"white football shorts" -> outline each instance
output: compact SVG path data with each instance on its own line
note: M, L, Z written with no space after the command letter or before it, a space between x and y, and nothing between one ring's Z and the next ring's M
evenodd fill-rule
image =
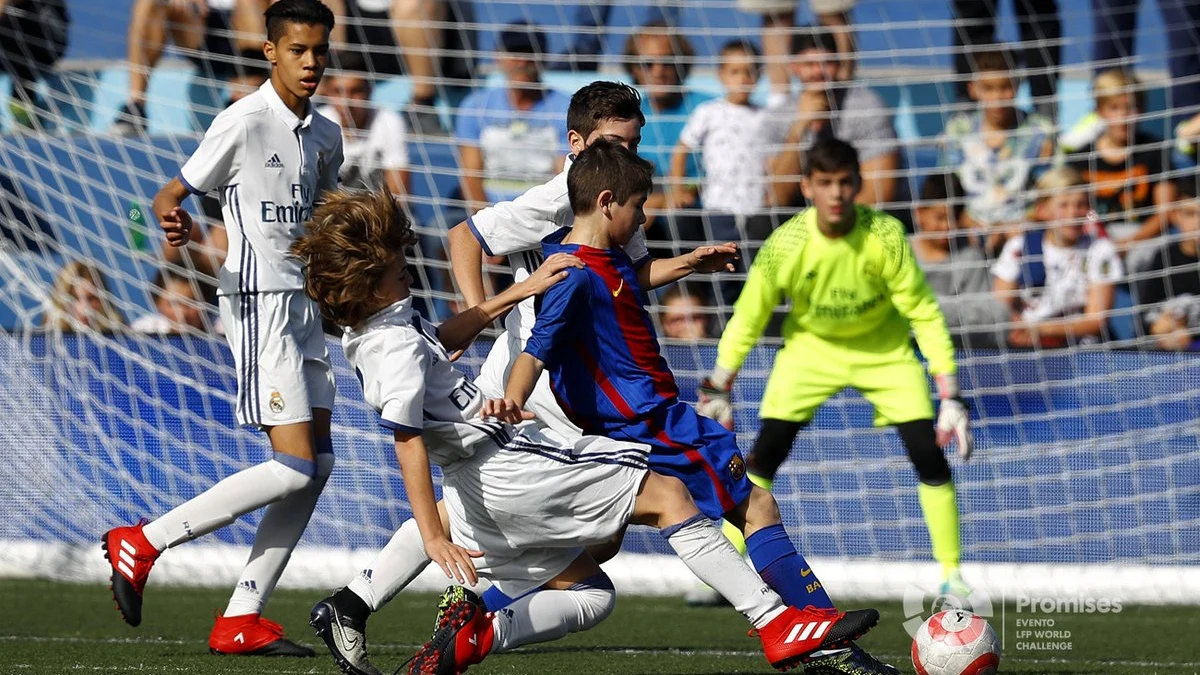
M473 457L444 468L443 494L450 521L453 542L486 554L474 560L477 572L513 599L539 587L567 568L587 547L609 541L628 524L648 463L648 446L591 436L568 442L553 432L526 422L506 445L490 444L479 449Z
M320 316L316 304L301 291L283 291L224 295L219 297L219 307L226 338L234 356L238 393L235 415L239 424L261 428L310 421L313 408L332 409L335 393L335 384Z

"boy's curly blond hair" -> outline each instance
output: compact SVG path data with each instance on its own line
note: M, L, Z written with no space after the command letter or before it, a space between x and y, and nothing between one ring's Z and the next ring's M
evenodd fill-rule
M323 315L341 327L355 327L381 308L385 301L378 289L389 267L404 248L417 242L411 222L397 201L385 188L374 192L363 192L340 190L328 193L305 226L305 233L291 245L291 253L300 258L305 267L305 291L318 305Z

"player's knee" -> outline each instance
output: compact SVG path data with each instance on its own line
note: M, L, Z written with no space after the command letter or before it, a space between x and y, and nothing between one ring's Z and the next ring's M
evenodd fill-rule
M647 510L657 517L655 525L661 528L684 521L700 513L685 484L677 478L649 472L641 499Z
M569 590L577 605L577 614L574 621L569 627L569 632L575 632L587 630L597 625L610 615L615 607L616 599L616 592L611 580L607 575L602 572L572 586Z
M311 485L317 476L317 462L282 453L275 453L274 458L269 464L273 470L273 474L277 482L280 499Z
M808 423L804 422L793 422L776 419L764 418L762 422L759 434L753 447L747 458L747 464L750 472L768 479L773 479L778 470L789 454L797 433Z
M897 430L905 446L908 455L921 482L930 485L941 485L951 480L951 469L943 451L937 444L932 419L907 422L897 425Z

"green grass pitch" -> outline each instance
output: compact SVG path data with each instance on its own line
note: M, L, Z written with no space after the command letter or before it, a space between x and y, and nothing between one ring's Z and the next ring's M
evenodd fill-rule
M278 591L271 601L268 616L281 622L292 637L319 649L317 659L268 659L209 656L206 641L214 613L227 600L228 589L148 588L143 625L135 630L121 622L106 587L8 579L0 581L5 616L0 621L0 674L57 675L70 673L219 674L261 673L337 675L338 671L306 624L309 608L323 595L318 591ZM491 658L470 671L477 674L598 675L615 674L670 675L772 672L759 651L757 639L746 636L747 624L730 609L689 609L677 598L622 597L613 616L593 631ZM1082 673L1160 675L1200 672L1200 613L1193 607L1123 607L1119 614L1054 614L1054 631L1069 634L1070 649L1016 651L1018 616L1010 605L991 619L992 625L1006 636L1000 672L1013 674ZM371 620L369 641L376 663L390 673L428 637L435 597L403 594ZM883 616L880 625L860 644L909 673L913 673L908 654L910 642L901 625L904 619L899 603L876 603Z

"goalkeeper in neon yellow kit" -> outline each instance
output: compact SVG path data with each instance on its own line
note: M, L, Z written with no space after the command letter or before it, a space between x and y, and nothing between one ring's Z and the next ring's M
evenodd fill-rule
M787 298L792 306L783 326L784 339L760 405L761 429L747 462L752 481L767 490L797 436L823 402L845 387L855 387L875 408L875 424L895 426L917 472L919 498L931 538L934 557L944 567L943 591L964 597L968 591L958 571L961 554L958 508L950 468L941 448L956 439L961 457L968 458L973 448L967 411L959 395L953 346L941 311L907 242L902 224L890 215L853 203L861 184L857 150L839 139L819 140L808 152L800 186L811 206L776 229L756 257L727 327L720 339L716 367L701 386L699 411L730 426L733 418L729 395L734 378L782 299ZM936 381L940 404L936 426L925 371L909 343L912 331Z

